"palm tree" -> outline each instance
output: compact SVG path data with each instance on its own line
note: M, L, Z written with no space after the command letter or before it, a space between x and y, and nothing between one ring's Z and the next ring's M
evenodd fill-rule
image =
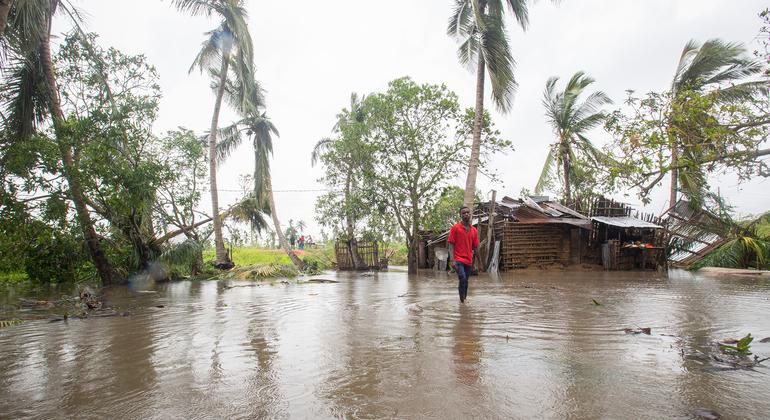
M79 29L79 14L69 3L58 0L28 0L17 2L12 6L10 2L2 2L0 13L7 13L8 18L3 35L4 41L0 55L8 58L6 63L1 62L7 75L2 85L5 119L5 130L9 130L18 141L23 141L33 134L37 127L43 124L50 118L63 167L63 175L67 182L78 220L92 261L102 282L108 284L115 280L115 273L104 252L94 226L80 180L81 175L73 151L72 140L65 127L65 116L62 108L56 76L51 54L50 41L54 17L59 12L69 16L74 26ZM87 49L87 37L81 37Z
M476 179L478 170L482 127L485 76L488 71L492 89L492 100L500 111L505 113L511 108L513 95L517 85L513 72L515 63L511 53L505 29L505 4L524 30L528 24L528 0L456 0L454 12L450 18L447 31L449 35L462 42L458 54L461 64L470 66L476 60L476 93L475 116L473 131L473 138L464 195L464 205L471 207L476 189Z
M688 143L681 136L682 130L678 130L676 119L674 113L686 107L689 93L710 94L718 105L751 98L759 92L766 94L768 87L767 80L750 80L762 74L763 68L761 63L750 58L741 44L725 42L718 39L711 39L701 45L692 39L685 45L679 60L669 93L671 97L673 111L669 110L668 120L664 122L667 129L671 153L669 202L671 207L677 202L678 191L682 190L687 196L697 201L705 188L706 176L700 168L691 166L683 167L679 164L682 159L696 163L709 149L706 139L697 139Z
M555 172L561 172L561 178L564 190L564 202L569 205L572 199L571 190L571 177L577 165L584 163L595 166L599 163L603 156L585 136L588 131L602 123L606 116L600 109L603 105L612 103L604 92L598 91L591 94L582 103L578 102L585 89L595 81L580 70L574 74L563 91L556 91L557 76L548 79L544 93L543 104L546 109L546 116L556 135L557 141L550 146L542 172L535 188L535 193L540 193L552 179Z
M224 96L229 73L231 69L244 94L236 96L245 101L251 91L257 91L253 75L253 46L247 23L247 13L244 7L245 0L175 0L171 2L179 9L194 15L216 16L222 19L217 28L206 33L206 38L190 69L191 73L197 66L201 71L211 69L212 65L219 64L219 69L210 73L219 80L214 84L217 88L213 113L209 133L210 184L216 256L214 265L225 268L233 267L225 248L222 232L222 221L219 215L219 205L216 174L218 121L222 100ZM247 102L242 102L241 106L248 106Z
M274 231L278 238L280 244L298 270L304 271L308 266L291 249L279 222L275 205L270 169L270 158L273 149L272 142L272 135L279 136L277 129L264 112L258 114L252 112L233 124L221 130L222 134L222 141L219 146L219 155L221 160L242 142L242 132L251 138L255 157L254 182L254 196L257 201L267 204L265 212L269 211L274 225ZM252 106L247 109L256 110Z
M358 270L366 270L368 266L361 257L358 249L355 228L356 222L354 197L360 174L363 168L361 164L362 158L366 158L368 152L362 146L365 116L363 105L366 96L359 97L354 91L350 98L350 109L345 109L337 115L337 121L332 130L337 134L337 138L324 138L318 141L314 147L311 156L311 165L314 166L324 154L335 148L342 158L335 161L335 165L340 165L344 175L343 203L345 218L345 229L347 237L347 247L352 259L353 267Z

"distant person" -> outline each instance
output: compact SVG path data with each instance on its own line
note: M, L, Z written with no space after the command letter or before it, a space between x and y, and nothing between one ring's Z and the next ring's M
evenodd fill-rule
M298 246L300 250L303 250L304 248L305 242L305 238L303 234L299 239L298 242Z
M293 249L295 247L296 237L292 234L289 238L290 243L290 247Z
M468 283L468 277L472 269L473 259L474 255L478 255L478 251L479 241L477 229L471 225L471 210L467 207L463 206L460 210L460 221L453 225L447 238L450 266L454 268L458 275L459 283L458 287L460 302L463 304L467 297Z

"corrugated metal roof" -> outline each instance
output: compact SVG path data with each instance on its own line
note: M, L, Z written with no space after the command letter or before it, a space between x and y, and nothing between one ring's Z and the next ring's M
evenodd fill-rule
M621 227L632 228L663 228L661 226L641 220L631 217L614 217L600 216L596 216L591 219L599 222L609 225Z

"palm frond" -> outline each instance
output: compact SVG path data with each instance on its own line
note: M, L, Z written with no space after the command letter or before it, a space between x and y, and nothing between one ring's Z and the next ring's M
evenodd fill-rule
M228 126L217 129L217 136L219 140L217 144L217 160L221 163L231 155L232 151L236 149L242 142L243 139L241 134L241 130L238 123L235 123Z
M745 57L746 51L742 44L737 43L725 42L719 39L706 40L699 48L692 40L687 44L683 53L683 57L672 85L674 92L678 92L685 89L700 90L707 86L718 83L726 83L759 73L763 69L755 62Z
M242 200L233 207L230 212L230 216L235 220L240 222L249 223L253 230L259 232L268 227L268 221L263 217L267 214L270 214L268 200L260 200L252 194Z
M172 0L171 4L179 10L194 16L211 16L214 11L212 0Z
M318 161L322 155L326 153L330 148L334 141L330 138L323 138L314 145L313 150L311 154L311 166L315 166Z
M578 140L576 144L579 150L582 152L583 156L587 158L594 167L602 166L609 158L605 153L595 147L590 140L580 133L575 135Z
M447 29L447 34L452 37L459 38L469 35L466 31L471 23L473 15L471 4L466 0L456 0L453 13L450 17Z
M528 28L529 20L528 4L527 0L505 0L510 10L521 27L524 31Z
M181 266L190 266L201 257L202 251L202 247L200 243L192 240L187 240L180 243L170 245L167 249L163 251L159 257L160 261L170 265Z
M220 67L221 60L219 38L217 31L209 31L205 33L207 37L202 43L199 51L188 70L188 73L192 73L196 67L202 72L204 69L213 67L216 63L216 67Z
M24 322L23 320L15 319L12 319L8 320L0 320L0 328L5 328L22 324Z
M741 83L718 89L712 92L720 101L725 102L744 100L757 96L759 96L759 100L765 99L770 92L770 81L766 80L760 80Z
M30 54L23 58L17 56L10 62L10 66L6 70L6 75L0 88L0 108L7 119L6 128L17 138L21 140L29 138L35 131L37 127L43 124L48 114L49 100L47 89L39 88L46 85L44 80L38 54Z
M535 194L539 194L547 188L552 180L554 175L554 168L556 161L555 155L557 151L555 146L551 146L547 154L546 159L534 190Z
M473 64L477 58L479 53L480 44L479 39L475 36L469 36L460 46L457 51L458 59L462 65L466 66L469 70L473 70L474 68Z
M486 28L481 33L481 51L490 80L492 89L492 99L498 109L502 112L506 112L511 108L513 99L517 86L514 76L515 61L512 56L502 21L485 15L487 22Z

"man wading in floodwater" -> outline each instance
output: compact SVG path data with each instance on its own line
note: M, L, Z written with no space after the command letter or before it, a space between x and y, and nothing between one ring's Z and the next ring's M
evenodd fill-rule
M471 225L471 210L467 207L460 208L460 215L461 221L453 225L447 239L449 252L450 264L457 272L459 280L459 286L458 286L460 302L463 303L467 297L468 283L468 277L471 271L473 262L473 256L478 254L478 250L479 242L477 229Z

